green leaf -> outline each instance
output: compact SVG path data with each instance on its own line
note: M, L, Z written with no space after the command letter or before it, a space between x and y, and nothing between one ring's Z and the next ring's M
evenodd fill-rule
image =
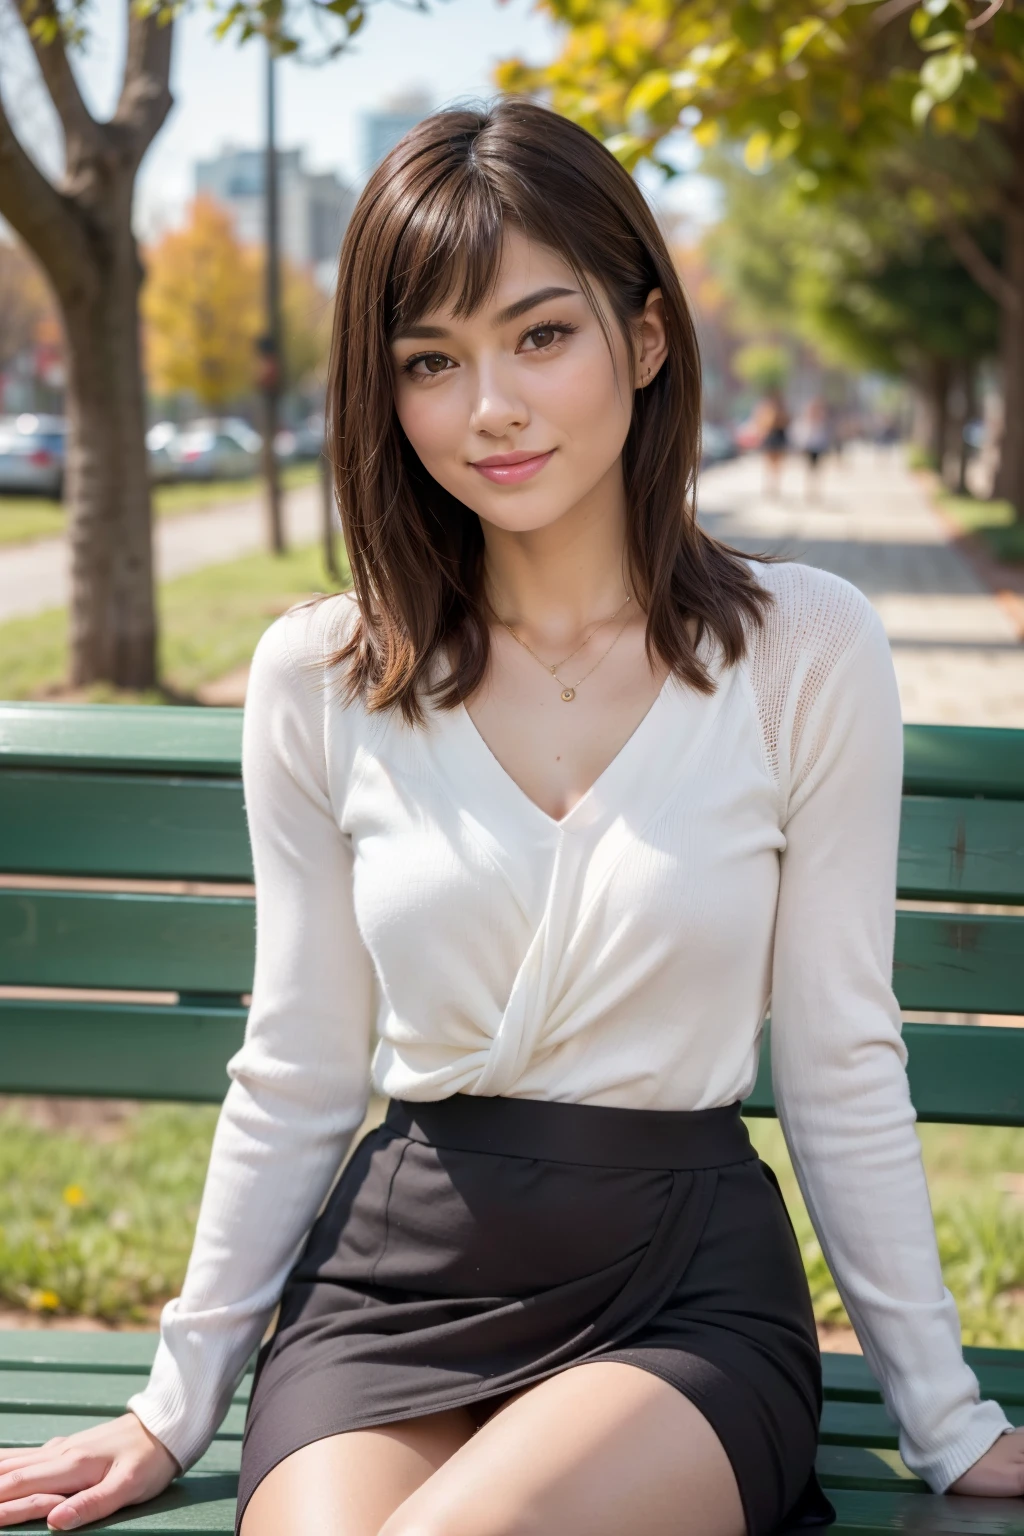
M627 120L636 112L649 113L666 97L671 95L673 89L671 77L666 70L656 69L642 76L627 96L623 109L623 113Z
M796 25L786 28L782 35L780 49L780 60L785 65L791 63L799 56L810 42L824 30L825 22L819 17L807 17Z
M765 129L757 129L749 137L744 148L743 159L749 171L756 172L763 170L767 162L772 143L771 135Z
M915 126L919 128L923 126L935 105L935 101L928 91L920 90L915 94L911 107L911 117Z
M947 101L959 88L965 75L965 60L962 54L949 52L942 55L928 59L922 67L921 76L922 85L935 102Z
M752 49L759 46L765 34L765 17L752 4L744 3L737 6L731 17L732 30L745 47Z

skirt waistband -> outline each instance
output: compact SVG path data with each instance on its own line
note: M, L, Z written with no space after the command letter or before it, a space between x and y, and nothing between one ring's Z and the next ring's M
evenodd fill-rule
M741 1115L741 1102L693 1111L663 1111L549 1101L457 1094L428 1103L390 1099L384 1124L395 1134L415 1141L457 1151L488 1153L594 1166L659 1170L692 1170L721 1167L757 1157Z

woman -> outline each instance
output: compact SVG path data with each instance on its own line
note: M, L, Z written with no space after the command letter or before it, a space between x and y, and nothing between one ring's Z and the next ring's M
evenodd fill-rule
M773 389L764 399L759 410L760 445L764 458L764 495L773 498L779 496L781 470L787 449L790 418L781 393L778 389Z
M693 329L667 250L635 184L593 138L537 106L508 101L488 113L442 112L416 127L379 168L357 206L341 255L328 413L355 592L292 611L256 647L242 750L258 898L253 1008L219 1123L183 1295L166 1306L152 1379L121 1419L2 1462L0 1511L7 1524L39 1514L61 1531L153 1494L206 1450L266 1325L246 1421L237 1520L240 1536L510 1536L514 1533L750 1536L835 1518L813 1472L821 1397L820 1355L801 1258L772 1172L753 1154L737 1108L752 1086L770 991L776 1096L798 1174L835 1277L900 1426L903 1457L938 1490L1020 1492L1022 1440L962 1360L955 1304L942 1282L890 978L903 734L886 634L868 601L846 581L796 563L740 555L698 529L691 500L699 447L699 369ZM366 1106L373 1029L373 1082L390 1108L333 1181Z

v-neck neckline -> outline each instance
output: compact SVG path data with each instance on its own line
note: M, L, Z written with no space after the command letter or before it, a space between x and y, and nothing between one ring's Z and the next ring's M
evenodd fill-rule
M578 821L585 818L617 772L621 772L624 760L631 756L638 738L646 732L652 719L661 713L670 688L677 683L674 675L670 672L644 714L613 756L583 794L562 818L552 817L538 804L506 769L483 736L463 702L452 712L459 717L464 736L473 743L478 756L489 764L491 774L504 790L506 798L514 800L542 822L549 832L560 834Z

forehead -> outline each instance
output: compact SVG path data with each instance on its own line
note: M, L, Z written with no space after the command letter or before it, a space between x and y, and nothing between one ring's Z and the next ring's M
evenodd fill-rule
M504 230L491 283L482 293L476 306L467 313L463 284L456 282L449 293L434 297L419 318L436 318L450 325L475 320L484 320L530 293L553 287L579 290L579 282L570 264L560 253L515 229Z

